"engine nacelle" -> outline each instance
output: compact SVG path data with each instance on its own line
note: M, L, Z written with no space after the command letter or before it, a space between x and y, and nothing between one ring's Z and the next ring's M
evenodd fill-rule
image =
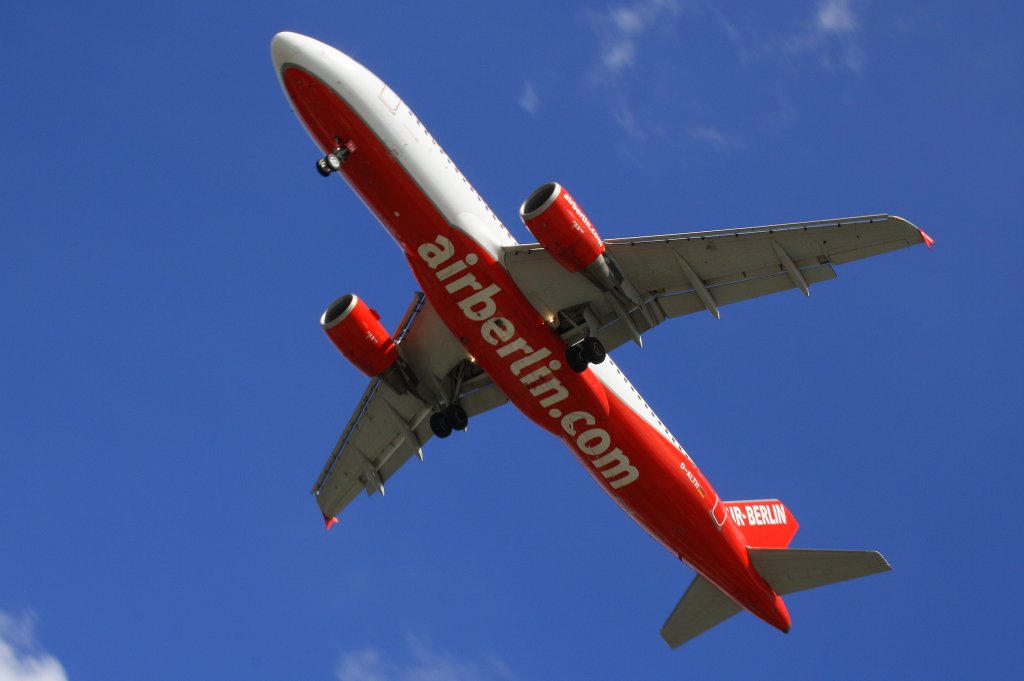
M585 270L601 258L605 249L603 241L590 221L573 198L558 183L550 182L543 185L530 194L521 206L520 216L526 226L545 249L568 271L575 273Z
M348 294L333 302L321 316L321 326L337 349L357 368L371 378L381 375L394 365L398 358L397 348L392 338L379 321L379 315L354 294Z

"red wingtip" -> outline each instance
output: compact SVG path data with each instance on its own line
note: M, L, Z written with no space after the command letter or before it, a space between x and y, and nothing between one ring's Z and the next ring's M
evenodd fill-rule
M918 230L923 239L926 246L930 249L934 244L935 240L922 230L919 227Z
M332 526L338 522L338 517L332 517L324 515L325 524L326 526L326 530L330 530Z

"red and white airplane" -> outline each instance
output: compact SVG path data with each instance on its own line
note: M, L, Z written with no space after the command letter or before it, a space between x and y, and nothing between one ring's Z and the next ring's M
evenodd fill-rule
M526 198L519 214L540 244L519 244L403 101L375 75L342 52L308 37L284 31L272 39L272 58L288 101L324 156L316 164L321 176L342 175L396 241L421 287L395 334L389 334L363 299L348 294L329 305L320 322L337 349L372 379L312 490L328 526L361 491L373 496L434 435L442 438L465 428L470 417L510 401L537 425L563 440L593 479L635 522L698 574L660 631L673 648L745 609L785 632L791 627L783 595L890 569L879 552L787 549L799 524L780 500L725 501L606 353L629 340L641 345L642 334L669 318L705 310L718 318L721 306L794 287L808 295L810 285L834 278L833 265L932 240L904 219L882 215L751 228L603 240L573 197L557 182L545 183Z

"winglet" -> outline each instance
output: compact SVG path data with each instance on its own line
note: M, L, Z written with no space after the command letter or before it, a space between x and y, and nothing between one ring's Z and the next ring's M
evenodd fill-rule
M931 248L936 241L921 229L917 228L927 248Z
M324 514L325 525L328 532L332 527L332 526L338 522L338 518L336 517L326 516L328 515Z

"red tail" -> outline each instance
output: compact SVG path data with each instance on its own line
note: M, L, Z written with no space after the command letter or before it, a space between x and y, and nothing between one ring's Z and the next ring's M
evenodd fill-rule
M749 547L772 548L787 548L798 529L799 525L786 506L779 500L770 500L734 501L724 503L734 522L745 535Z

